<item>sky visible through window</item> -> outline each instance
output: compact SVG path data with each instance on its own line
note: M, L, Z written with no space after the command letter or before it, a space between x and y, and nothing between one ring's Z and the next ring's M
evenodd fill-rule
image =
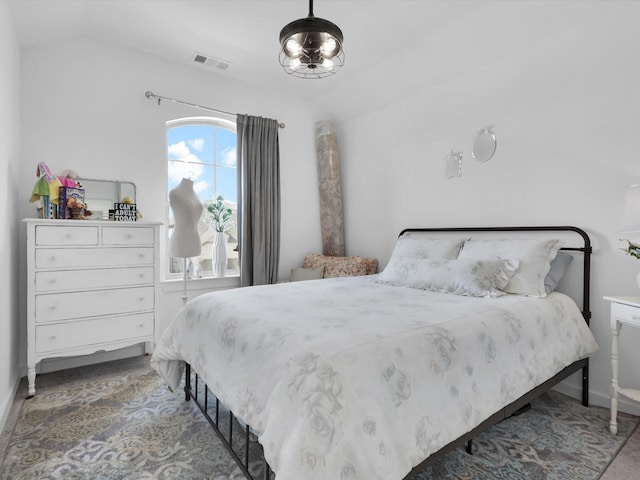
M188 178L194 181L194 189L203 203L207 203L213 199L215 195L221 194L227 202L237 204L236 161L236 133L229 130L211 125L198 125L190 124L169 128L167 132L168 140L168 192L178 185L183 178Z

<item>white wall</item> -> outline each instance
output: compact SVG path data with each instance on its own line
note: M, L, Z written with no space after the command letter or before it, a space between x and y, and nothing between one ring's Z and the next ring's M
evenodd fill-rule
M369 114L344 120L337 125L341 150L345 203L346 242L349 253L378 257L384 268L396 237L402 228L424 226L576 225L587 230L598 248L593 257L592 329L601 348L591 362L592 401L607 405L610 376L609 306L602 295L640 295L635 279L640 263L618 251L623 245L616 233L627 186L640 181L637 133L640 129L640 66L636 48L640 41L640 5L629 1L607 9L604 1L585 18L570 9L554 13L551 2L537 2L560 27L551 37L542 24L532 26L541 32L537 42L524 46L516 55L500 56L487 49L486 55L453 76L403 90L401 98ZM628 386L640 386L640 331L624 329L621 340L621 383ZM496 125L497 155L485 164L471 158L471 146L475 132L485 125ZM482 50L483 36L471 19L461 19L455 30L457 43ZM462 178L444 179L444 157L451 149L464 151ZM425 58L425 76L432 74Z
M280 276L288 278L290 269L301 264L305 254L321 249L313 125L316 120L313 110L300 108L296 102L285 95L259 90L208 72L172 63L165 60L83 37L25 50L22 63L22 80L23 148L19 186L19 211L23 217L34 216L35 208L27 200L36 178L34 174L37 163L44 160L57 175L65 169L72 169L85 178L130 180L136 183L138 207L146 220L166 222L166 150L165 121L188 116L200 116L207 112L166 102L159 106L144 96L146 91L226 111L276 118L287 125L280 133L282 200L282 222ZM159 310L162 329L180 306L181 285L173 288L163 285ZM191 298L197 293L193 284Z
M19 108L20 86L19 80L20 68L20 54L18 44L6 2L0 2L0 89L0 166L0 206L0 224L4 227L0 228L0 257L4 267L1 271L0 290L0 429L3 427L16 390L19 379L18 370L19 286L16 280L19 276L18 254L19 250L18 234L19 212L19 173L20 143L19 130L20 112Z

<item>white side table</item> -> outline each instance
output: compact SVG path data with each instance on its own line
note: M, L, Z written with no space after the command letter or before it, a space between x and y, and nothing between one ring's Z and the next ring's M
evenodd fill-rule
M640 389L621 388L618 383L619 335L623 324L640 328L640 297L624 297L606 296L603 298L611 303L611 314L610 323L612 334L611 360L612 364L612 376L610 389L611 409L611 413L610 430L613 435L617 434L617 417L618 397L620 395L640 403Z

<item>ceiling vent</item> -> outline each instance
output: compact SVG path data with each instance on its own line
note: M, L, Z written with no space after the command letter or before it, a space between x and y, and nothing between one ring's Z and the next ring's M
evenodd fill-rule
M208 55L197 52L195 52L193 58L193 62L197 63L222 70L226 70L230 66L231 62L224 60Z

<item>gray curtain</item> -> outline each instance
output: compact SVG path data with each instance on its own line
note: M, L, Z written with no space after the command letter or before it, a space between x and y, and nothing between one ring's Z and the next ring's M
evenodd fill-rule
M259 285L275 283L278 277L278 271L280 244L280 224L281 218L278 124L277 120L238 114L237 119L238 219L240 241L239 245L240 277L241 286Z

